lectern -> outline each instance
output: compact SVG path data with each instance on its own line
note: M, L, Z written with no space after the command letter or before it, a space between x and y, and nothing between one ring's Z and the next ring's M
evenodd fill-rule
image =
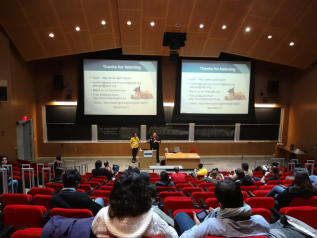
M156 165L156 150L139 150L139 157L140 169L144 170L148 170L150 165Z

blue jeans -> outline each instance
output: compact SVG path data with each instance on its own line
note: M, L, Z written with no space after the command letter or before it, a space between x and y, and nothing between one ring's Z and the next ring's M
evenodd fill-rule
M315 184L317 184L317 176L315 175L310 175L309 177L311 182Z
M95 201L97 203L103 207L104 207L104 200L101 198L96 198Z
M13 185L13 187L14 193L18 193L18 181L16 180L12 180L14 181L10 181L8 184L8 188L12 187L12 183ZM12 190L10 190L9 193L12 193Z
M278 185L277 185L264 197L271 197L276 198L277 196L278 195L282 193L285 189L282 187Z
M174 228L178 234L179 236L184 232L192 228L195 224L193 220L185 213L184 212L181 212L177 213L174 219Z
M256 181L261 181L261 178L257 177L253 177L253 180Z

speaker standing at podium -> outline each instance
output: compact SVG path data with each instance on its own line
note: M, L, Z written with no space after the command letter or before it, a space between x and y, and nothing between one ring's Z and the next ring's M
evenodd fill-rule
M138 152L139 145L138 144L139 138L138 138L136 133L133 133L133 138L132 136L130 142L132 150L132 154L133 158L132 159L132 163L135 163L136 161L136 156Z
M159 145L161 142L161 141L158 136L157 136L155 132L150 136L150 139L149 137L148 141L150 144L150 149L152 150L156 150L157 158L156 156L157 163L161 162L159 160Z

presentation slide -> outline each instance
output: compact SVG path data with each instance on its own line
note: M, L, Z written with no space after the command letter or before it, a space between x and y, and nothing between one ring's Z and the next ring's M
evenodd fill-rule
M106 60L84 59L84 115L157 115L157 61L113 60Z
M249 100L250 80L251 62L232 62L210 61L204 61L182 60L182 67L181 90L181 106L180 113L201 114L248 114Z

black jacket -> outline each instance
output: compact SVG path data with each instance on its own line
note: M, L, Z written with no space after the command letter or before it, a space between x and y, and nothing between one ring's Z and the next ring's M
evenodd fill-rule
M252 178L248 175L245 175L243 178L239 179L236 180L236 184L238 184L238 186L253 186L253 182Z
M92 170L92 174L94 177L97 176L107 176L108 180L110 180L113 176L113 174L111 172L104 168L100 168L98 169L94 169Z
M64 189L60 193L53 195L50 201L50 207L51 209L56 208L60 208L79 209L87 209L89 210L93 213L94 217L102 207L97 203L92 200L86 193L69 190Z
M280 206L280 208L289 206L293 198L298 197L303 197L308 198L317 195L317 189L312 190L296 188L293 186L288 186L283 192L277 196L276 200L277 200Z

